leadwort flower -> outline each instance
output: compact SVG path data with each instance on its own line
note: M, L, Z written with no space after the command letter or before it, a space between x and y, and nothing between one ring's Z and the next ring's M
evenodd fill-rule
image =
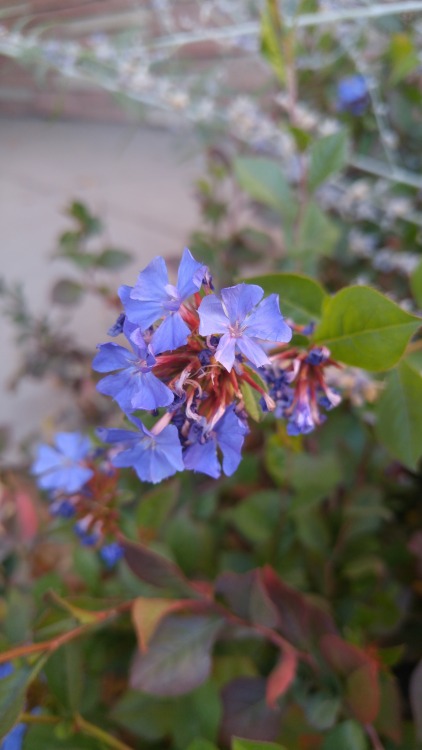
M300 326L285 321L280 311L278 296L273 293L265 299L262 287L243 283L223 289L220 295L215 294L209 270L185 249L174 287L169 281L164 259L158 258L141 271L134 287L122 286L119 293L125 309L109 332L111 336L123 335L131 349L114 342L101 344L92 367L106 376L97 383L98 390L116 401L131 424L120 428L100 428L96 434L111 447L95 450L78 435L58 434L56 449L42 445L32 471L38 475L40 486L52 493L51 511L56 515L75 519L75 530L82 542L99 550L105 565L110 566L120 558L121 550L115 539L117 527L118 468L132 468L143 482L157 483L185 469L218 478L222 471L229 476L237 469L248 428L248 395L252 389L257 393L263 412L273 412L276 419L285 420L288 434L295 436L309 433L326 418L324 414L339 403L340 397L327 383L325 369L336 367L327 348L312 346L306 350L289 345L293 329L302 336L313 336L314 325ZM150 412L145 419L138 414L140 410Z
M38 447L37 457L32 467L32 473L38 477L38 484L42 489L63 491L71 493L77 491L92 477L93 473L86 463L86 458L92 446L89 439L77 433L57 433L55 439L56 447L42 444Z

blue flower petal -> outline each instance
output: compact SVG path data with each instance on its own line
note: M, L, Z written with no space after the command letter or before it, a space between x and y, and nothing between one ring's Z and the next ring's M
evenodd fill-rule
M185 248L183 253L178 272L177 289L181 300L183 300L195 293L201 288L202 282L207 269L205 265L196 261L193 257L188 248Z
M92 368L98 372L107 372L128 367L128 364L131 364L137 360L137 355L118 344L111 342L97 346L98 352L92 363Z
M199 331L200 335L207 336L215 334L225 333L228 329L229 325L229 321L224 311L221 300L213 294L204 297L198 309L198 313L200 318L200 322Z
M211 437L203 444L198 442L188 447L184 454L184 464L187 469L203 473L213 478L217 479L221 475L221 470L217 455L217 448L215 439Z
M20 723L15 725L11 731L4 737L1 745L0 750L22 750L23 743L24 737L26 730L26 724Z
M113 428L97 428L96 433L99 438L104 442L114 444L130 444L139 440L139 433L132 430Z
M221 291L221 295L225 311L229 320L232 325L237 322L242 323L247 315L262 299L264 292L262 288L256 285L242 283L238 285L226 288Z
M56 434L55 439L56 446L63 455L76 461L85 458L91 449L91 442L89 438L78 433L67 433L61 432Z
M235 356L236 344L237 339L231 337L229 333L225 333L221 338L218 345L215 355L215 359L218 361L230 372L233 366L235 360Z
M247 319L246 323L245 334L251 337L258 338L269 341L288 343L292 337L292 330L285 322L280 312L278 295L272 294L259 304L257 308L251 312Z
M161 318L165 312L164 303L168 297L166 288L169 283L168 274L165 262L162 257L157 257L139 274L137 282L130 292L130 298L142 303L139 307L137 314L137 320L133 320L130 314L126 311L129 319L137 323L144 330Z
M51 446L44 444L40 444L37 449L37 456L31 467L31 472L36 475L41 474L56 467L62 458L57 450Z
M245 436L248 431L247 427L236 415L233 408L229 407L223 416L216 425L215 430L217 434L218 443L221 449L223 456L223 468L224 472L227 476L231 476L237 469L241 460L241 452Z
M187 338L191 331L189 327L182 318L179 312L175 312L168 315L154 333L151 340L150 345L151 350L155 355L165 351L172 351L186 344Z
M139 385L131 400L131 405L132 409L138 409L153 410L159 407L167 406L174 402L174 393L152 373L149 373L142 373L139 380Z
M268 356L262 347L250 338L245 335L236 339L237 346L240 351L251 363L257 367L262 367L270 362Z
M113 458L113 464L117 467L130 467L134 469L141 480L157 483L183 469L182 451L176 427L172 425L165 427L158 435L154 435L141 424L142 430L137 435L130 448L124 450Z

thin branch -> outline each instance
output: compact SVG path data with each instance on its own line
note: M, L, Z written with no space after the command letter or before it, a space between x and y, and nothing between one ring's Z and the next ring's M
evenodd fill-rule
M127 745L128 744L122 742L107 732L85 720L83 717L78 714L74 717L75 728L84 734L90 736L99 740L113 750L134 750Z
M364 727L371 741L374 750L385 750L383 745L376 730L373 725L368 724Z

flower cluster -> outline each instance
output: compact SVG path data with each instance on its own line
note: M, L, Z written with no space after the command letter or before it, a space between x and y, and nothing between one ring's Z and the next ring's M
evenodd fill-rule
M32 471L38 475L40 487L54 493L53 509L62 514L75 513L79 518L76 528L85 543L98 544L112 531L116 468L133 468L142 481L157 483L179 471L190 470L218 478L222 472L232 475L240 463L243 444L248 431L248 408L253 390L264 412L274 412L275 418L286 420L288 435L307 434L324 420L324 412L339 404L340 396L326 384L325 368L334 364L326 347L313 347L303 350L289 345L294 329L305 335L312 334L312 325L305 327L287 323L280 312L278 295L272 294L265 298L261 286L243 283L215 292L209 270L185 248L175 284L171 284L164 258L157 257L140 273L134 287L124 286L118 291L124 309L108 333L113 337L122 336L122 344L113 341L100 344L92 368L103 375L97 385L99 392L114 399L124 413L126 422L121 428L100 428L97 432L100 439L111 447L95 461L89 440L73 434L58 434L55 449L42 445Z
M103 449L95 449L90 440L78 433L57 433L55 437L55 447L44 444L38 446L37 455L32 467L32 472L37 478L38 485L49 494L51 515L67 519L75 519L74 529L83 545L98 547L102 559L108 567L112 567L123 554L119 544L114 541L117 528L117 513L115 507L118 474L106 453Z

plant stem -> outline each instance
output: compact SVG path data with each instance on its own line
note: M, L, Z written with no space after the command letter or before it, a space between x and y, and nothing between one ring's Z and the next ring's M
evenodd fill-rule
M122 603L111 609L97 612L92 612L96 617L95 622L83 624L75 628L47 641L43 641L16 647L0 654L0 664L10 661L19 657L41 652L51 653L58 649L59 647L84 634L94 626L94 627L108 620L125 611L129 610L132 606L132 600Z
M384 750L384 747L374 726L369 724L364 727L371 741L374 750Z
M60 717L45 715L39 715L25 712L20 715L19 720L20 721L26 724L30 724L40 725L38 724L47 725L56 725L62 722L62 720Z
M94 725L87 721L81 716L78 714L74 716L75 728L88 736L90 736L99 740L114 750L134 750L126 744L122 742L101 728Z

